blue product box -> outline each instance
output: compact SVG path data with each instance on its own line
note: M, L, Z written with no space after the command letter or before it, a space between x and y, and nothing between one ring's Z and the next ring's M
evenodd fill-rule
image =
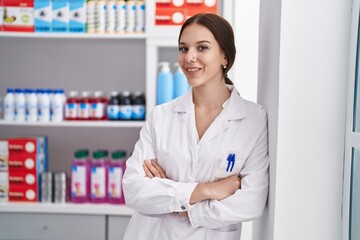
M51 0L35 0L34 3L34 16L35 32L50 32L52 27L52 4Z
M52 25L52 31L55 32L69 32L70 11L69 6L69 2L66 0L54 0L52 6L53 4L52 13L53 20Z
M70 27L69 25L70 32L75 32L82 33L86 32L86 4L85 0L70 0Z

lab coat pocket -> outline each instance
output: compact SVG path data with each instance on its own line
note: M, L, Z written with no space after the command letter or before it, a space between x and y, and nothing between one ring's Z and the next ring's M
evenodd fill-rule
M159 236L159 233L161 225L161 220L160 218L149 215L142 214L135 211L129 223L128 227L126 231L124 240L157 240Z
M241 225L237 224L236 224L225 227L216 229L208 229L207 236L206 240L239 240L241 235Z
M217 170L216 173L215 177L220 179L228 177L234 175L238 175L243 165L244 161L244 154L242 154L236 151L227 151L222 157L220 165Z

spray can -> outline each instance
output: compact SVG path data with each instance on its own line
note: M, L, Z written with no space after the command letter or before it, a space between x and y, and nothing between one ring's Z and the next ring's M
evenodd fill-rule
M85 149L79 149L74 154L74 158L72 163L71 182L71 201L75 203L81 203L88 202L89 198L90 190L90 161L88 158L89 154L89 150Z
M158 65L161 67L157 78L157 105L165 103L173 99L173 91L174 87L173 76L170 70L170 63L168 62L160 62Z
M188 91L190 87L189 85L186 77L178 63L175 63L174 66L176 69L175 73L174 74L174 98L176 98L183 95Z
M126 166L126 151L122 150L117 150L119 151L114 151L111 156L108 169L108 199L109 203L120 204L125 204L125 203L122 186L122 180L123 176Z

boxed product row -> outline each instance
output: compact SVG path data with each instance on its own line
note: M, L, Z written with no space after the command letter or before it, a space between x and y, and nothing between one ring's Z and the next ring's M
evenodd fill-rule
M16 121L20 122L24 121L33 122L59 122L64 120L145 120L145 95L141 92L137 91L132 93L128 91L119 92L113 91L110 97L106 97L103 91L95 91L93 94L89 91L82 91L80 97L77 91L70 91L69 95L67 98L63 89L32 89L8 88L3 100L4 121Z
M143 33L145 30L145 2L142 0L82 0L0 0L0 31L43 32L51 32L100 33L130 33L139 32Z
M35 202L40 201L41 196L40 195L40 174L48 169L48 165L47 136L40 136L38 137L15 137L0 141L0 154L1 158L0 179L0 201L24 201Z

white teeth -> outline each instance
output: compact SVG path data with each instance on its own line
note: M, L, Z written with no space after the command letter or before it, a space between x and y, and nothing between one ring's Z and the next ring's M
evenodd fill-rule
M200 71L199 70L199 68L187 68L187 71L192 72Z

